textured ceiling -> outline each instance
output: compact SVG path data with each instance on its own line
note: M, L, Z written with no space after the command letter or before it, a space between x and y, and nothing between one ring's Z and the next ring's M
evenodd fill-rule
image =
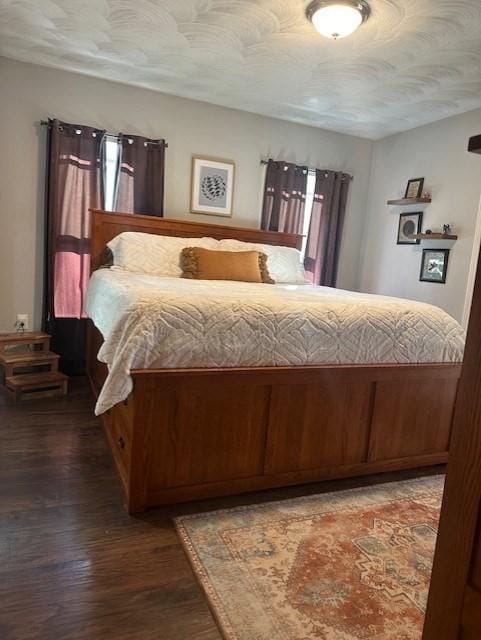
M0 0L0 55L22 60L76 71L217 104L375 139L481 106L481 0L371 0L372 16L352 37L334 42L321 37L304 17L305 0Z

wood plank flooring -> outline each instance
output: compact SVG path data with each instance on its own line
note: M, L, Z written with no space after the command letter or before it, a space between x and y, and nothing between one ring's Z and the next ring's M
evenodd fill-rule
M85 380L73 380L68 397L34 401L16 406L0 395L0 639L8 640L220 640L220 635L175 534L171 521L172 515L289 497L416 476L418 471L262 492L241 497L220 499L156 510L134 517L128 516L122 504L122 493L97 419L93 415L93 400ZM424 473L440 472L439 468Z

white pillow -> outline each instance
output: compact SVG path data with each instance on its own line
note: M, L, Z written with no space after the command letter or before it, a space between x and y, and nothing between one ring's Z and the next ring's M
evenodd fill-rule
M114 266L133 272L165 277L181 277L182 272L180 266L180 253L185 247L194 246L209 249L219 249L219 241L209 237L199 238L183 238L166 236L137 232L123 232L111 240L107 245L112 252Z
M301 252L297 249L288 247L244 242L238 240L228 239L219 240L219 250L241 251L252 250L261 251L267 255L267 264L270 276L277 283L306 284L307 280L301 258Z

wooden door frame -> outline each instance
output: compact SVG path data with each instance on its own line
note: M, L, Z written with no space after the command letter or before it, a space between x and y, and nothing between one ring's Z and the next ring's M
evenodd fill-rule
M423 636L423 640L459 640L463 621L469 629L470 623L466 618L471 610L472 594L468 582L475 541L480 521L481 489L481 257L478 262L463 365L453 423L453 433L437 542ZM468 635L474 638L478 635Z
M480 256L481 232L481 196L480 198L474 232L474 236L471 255L467 286L462 319L462 327L467 328L470 316L471 309L477 270L478 260Z

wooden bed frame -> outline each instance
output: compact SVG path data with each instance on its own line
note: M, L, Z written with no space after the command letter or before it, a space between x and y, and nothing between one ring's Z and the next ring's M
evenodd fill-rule
M414 365L356 365L214 369L153 369L132 371L134 389L127 400L118 404L102 416L105 432L125 491L129 513L140 512L149 507L203 498L344 477L433 465L447 462L453 415L461 364L418 364ZM107 242L123 231L139 231L170 236L227 238L300 248L302 236L256 230L94 210L92 214L92 268L96 269L102 262ZM95 358L103 341L100 334L90 322L87 356L88 375L94 392L98 393L106 377L106 367Z

